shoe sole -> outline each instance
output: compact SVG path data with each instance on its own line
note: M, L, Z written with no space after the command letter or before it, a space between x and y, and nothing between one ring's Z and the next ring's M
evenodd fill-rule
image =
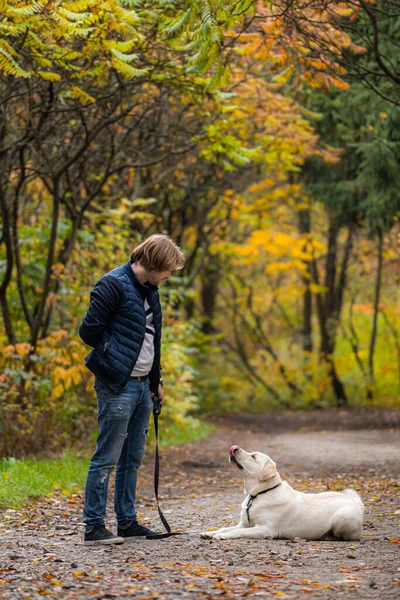
M147 534L141 534L143 535L139 535L127 537L123 537L123 539L126 543L127 540L128 542L130 541L137 540L139 538L145 538Z
M121 537L106 540L84 541L84 545L108 545L123 544L125 540L125 538Z

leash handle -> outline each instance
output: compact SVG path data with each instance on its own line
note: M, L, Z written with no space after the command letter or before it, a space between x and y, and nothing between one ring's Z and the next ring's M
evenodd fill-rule
M161 413L162 405L162 399L160 399L158 395L154 394L152 398L153 406L153 415L158 417Z

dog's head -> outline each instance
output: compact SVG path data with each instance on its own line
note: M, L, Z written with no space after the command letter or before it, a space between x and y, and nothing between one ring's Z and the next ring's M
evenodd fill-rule
M276 464L268 455L258 452L253 452L249 453L235 445L231 447L229 460L243 471L245 493L254 495L265 489L276 485L281 482L281 478L276 468Z

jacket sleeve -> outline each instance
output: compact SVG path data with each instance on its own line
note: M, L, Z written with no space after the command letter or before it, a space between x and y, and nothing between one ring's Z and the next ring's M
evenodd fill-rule
M82 340L90 346L95 347L98 342L102 340L104 330L106 330L114 313L120 304L122 299L122 289L121 284L118 279L111 275L103 277L97 282L90 295L90 304L87 312L79 328L79 334Z
M156 394L158 393L158 387L160 382L161 376L161 368L158 364L158 366L153 363L152 369L151 370L149 374L149 377L150 391Z

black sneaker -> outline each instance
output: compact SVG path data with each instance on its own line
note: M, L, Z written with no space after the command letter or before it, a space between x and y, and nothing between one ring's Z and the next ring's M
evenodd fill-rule
M103 544L107 545L114 544L120 544L124 543L124 537L116 536L106 529L105 525L93 525L85 530L84 540L84 544L89 545L98 545Z
M118 525L118 536L121 536L126 542L137 537L143 537L149 535L156 535L158 533L146 527L141 525L136 521L134 521L128 526L124 528Z

